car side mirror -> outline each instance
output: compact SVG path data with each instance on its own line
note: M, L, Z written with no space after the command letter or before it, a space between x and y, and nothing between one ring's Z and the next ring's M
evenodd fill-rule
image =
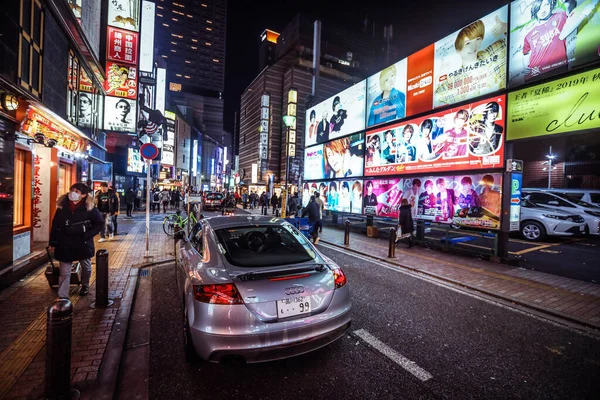
M551 200L553 201L549 201L548 204L548 205L559 206L559 202L555 200Z

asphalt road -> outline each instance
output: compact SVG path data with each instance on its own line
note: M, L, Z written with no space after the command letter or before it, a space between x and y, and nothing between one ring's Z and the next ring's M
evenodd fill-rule
M348 333L331 345L309 354L277 362L245 365L227 365L204 363L187 364L184 359L182 329L182 309L176 287L174 265L152 269L152 281L149 394L152 399L179 398L204 398L285 399L296 398L319 399L422 399L436 398L459 399L557 398L572 399L596 398L600 390L600 340L564 327L405 273L365 259L320 246L321 250L343 267L348 276L353 300L353 324Z

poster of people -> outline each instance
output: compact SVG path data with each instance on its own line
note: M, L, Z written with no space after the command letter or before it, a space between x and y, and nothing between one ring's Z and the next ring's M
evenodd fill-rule
M136 101L119 97L105 96L104 129L122 132L136 132L135 120L136 106Z
M310 198L315 192L319 192L320 197L323 201L325 210L334 211L336 212L361 214L362 210L363 200L362 196L363 186L362 180L355 180L330 181L320 182L306 182L303 184L302 197L302 204L304 208L308 205Z
M573 66L585 64L599 59L600 37L598 33L600 29L600 11L599 0L516 0L511 5L511 40L509 72L509 86L515 86L521 84L572 68Z
M438 107L457 103L506 88L507 37L508 31L508 6L504 6L498 10L466 26L457 32L435 43L433 106Z
M505 95L465 105L386 127L386 128L367 132L365 150L365 176L393 175L401 173L437 172L444 171L495 168L501 167L504 161L505 119L506 111L505 106L506 102Z
M371 76L367 80L367 127L373 126L403 118L406 114L407 58L396 63Z
M366 79L307 110L306 114L305 135L305 146L325 143L333 139L364 130L365 124L366 86Z
M138 32L139 30L139 0L108 0L108 25L120 28L131 30Z
M363 198L364 213L368 215L397 218L399 214L399 209L404 199L411 205L413 218L433 221L440 223L450 223L461 226L491 229L499 229L500 225L501 193L501 174L497 173L485 174L427 177L421 177L365 180Z
M364 152L364 133L359 133L353 135L331 141L324 144L310 147L305 149L305 179L335 179L359 176L363 176Z
M107 61L106 64L106 74L107 78L104 82L105 89L108 95L112 96L123 97L135 100L137 97L137 67L118 64L113 62Z
M90 128L92 124L92 117L93 99L96 95L91 93L80 92L78 100L78 126L85 128Z

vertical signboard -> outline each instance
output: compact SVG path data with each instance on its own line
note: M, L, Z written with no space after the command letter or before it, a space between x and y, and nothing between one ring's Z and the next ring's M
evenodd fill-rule
M134 31L139 31L139 0L108 0L108 25Z
M106 63L106 79L104 84L107 95L112 96L128 98L133 100L137 99L138 90L137 87L137 67L123 64L119 64L108 61Z
M141 71L149 72L153 72L154 34L155 8L155 4L152 2L144 0L142 7L142 13L140 53L140 60L139 67Z
M266 93L261 96L261 114L259 131L258 158L260 160L268 160L268 142L270 110L269 111L270 103L270 95Z
M521 200L522 178L522 173L518 172L512 172L511 196L510 213L510 231L520 231L520 206Z
M176 116L173 112L169 111L165 111L165 117L167 121L167 140L163 144L161 164L168 165L174 165L175 140L175 126Z
M165 111L166 95L166 69L162 68L157 68L156 99L156 110L160 111L164 115Z
M107 51L107 59L112 61L133 64L137 64L138 54L138 35L137 33L111 27L106 28L108 32Z

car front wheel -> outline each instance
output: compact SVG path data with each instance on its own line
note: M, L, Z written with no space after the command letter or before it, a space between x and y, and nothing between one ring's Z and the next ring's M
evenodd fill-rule
M527 221L522 224L521 229L521 233L524 239L532 241L540 241L544 239L546 235L545 229L544 229L543 225L537 222L533 221Z

